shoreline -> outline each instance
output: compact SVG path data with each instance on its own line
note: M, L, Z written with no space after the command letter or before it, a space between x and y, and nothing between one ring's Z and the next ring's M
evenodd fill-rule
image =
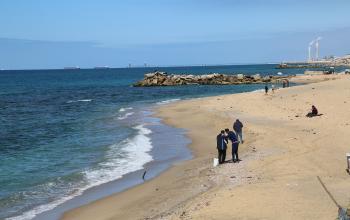
M145 190L144 187L145 185L146 191L149 193L156 182L158 187L153 188L157 191L161 187L157 184L159 178L163 185L163 180L168 180L170 179L178 181L178 179L172 177L177 176L177 173L183 173L183 170L188 166L193 166L197 168L203 169L203 165L205 164L205 168L209 168L206 166L213 164L210 159L208 164L208 158L203 154L196 148L190 146L194 143L189 143L188 147L191 152L193 157L186 160L182 160L171 164L168 168L164 170L156 176L151 179L144 182L118 192L98 200L92 202L92 203L76 208L69 210L60 218L63 219L75 219L78 217L74 215L75 210L79 210L81 208L98 202L105 199L114 199L110 198L116 195L127 194L131 191L135 190L136 192L140 189ZM161 111L166 110L168 106L175 105L180 102L190 102L193 100L199 100L209 98L207 97L202 97L185 100L176 100L176 102L165 103L165 105L161 105L156 107L156 112L154 116L161 119L161 123L177 128L184 129L174 125L173 122L169 121L166 117ZM212 186L203 185L203 189L200 189L195 193L182 201L178 201L181 203L206 191L207 190L212 188ZM194 169L186 169L185 172L190 171L190 172L186 174L186 178L190 176L194 177L197 172L193 173L192 171L197 169L193 168ZM190 133L189 135L187 131L184 135L188 138L192 139ZM81 217L82 220L90 217L90 215ZM253 92L257 92L254 90L247 93ZM216 156L215 152L212 156ZM69 214L73 211L73 215ZM211 97L218 97L216 96L208 96ZM90 219L94 219L96 217L93 217ZM146 184L150 186L146 186Z
M135 186L143 183L143 181L139 181L139 177L141 177L143 173L143 169L124 174L123 177L87 188L73 195L63 198L64 201L56 200L51 203L38 206L19 215L10 217L10 219L26 218L36 220L49 219L59 219L63 213L76 208L106 197L112 194L115 194L123 191ZM191 153L186 153L187 156L183 155L173 159L174 160L163 161L162 159L158 162L152 161L145 164L146 170L149 171L148 167L152 167L151 172L147 172L146 178L149 174L153 178L165 171L175 163L192 158ZM185 99L174 98L161 101L155 103L157 107L148 107L139 109L139 112L149 112L147 118L149 117L157 120L162 121L155 113L156 109L160 108L164 105L183 100L189 100ZM126 112L124 116L119 116L118 120L124 120L130 117L134 117L137 114ZM207 97L213 97L218 95L209 95L209 96L193 98L191 99L199 99ZM166 123L161 123L164 127L168 126ZM254 92L253 88L248 88L248 91L252 90ZM125 110L130 110L129 108L123 109L123 114ZM177 128L169 126L174 130L178 129ZM157 168L158 165L162 166L164 168ZM185 134L183 139L188 139ZM168 165L163 166L165 162ZM152 121L148 124L152 125ZM190 150L187 146L186 150ZM141 125L138 122L137 125ZM153 171L156 174L152 174ZM181 131L177 132L184 133Z
M315 137L303 136L307 133L312 132L318 137L312 124L303 117L300 107L295 108L296 96L302 96L305 107L309 105L305 99L319 99L312 94L315 88L324 95L324 90L329 86L340 85L344 90L344 82L349 79L338 80L277 90L274 95L264 96L260 93L245 93L229 95L224 95L193 100L187 100L160 107L157 116L161 117L166 124L187 129L188 135L193 141L190 145L194 155L194 159L176 164L152 180L117 194L105 198L65 213L62 219L180 219L190 217L196 219L213 216L221 213L221 219L233 219L228 217L232 207L239 207L240 212L236 215L237 219L259 216L259 211L267 219L273 219L283 216L282 212L288 215L287 219L308 219L316 214L306 209L320 207L322 211L317 212L319 219L336 218L336 210L314 180L313 175L317 174L324 178L342 204L346 205L346 200L350 195L341 190L348 186L344 179L346 175L341 172L344 161L336 159L346 151L344 147L340 148L341 154L331 155L335 159L331 166L339 169L332 169L322 166L327 171L328 175L307 162L304 158L310 159L310 154L324 150L313 147ZM246 141L240 148L243 161L237 166L241 172L232 171L236 165L228 163L215 169L212 168L212 158L217 156L214 141L216 132L222 128L229 127L233 117L240 117L249 129L245 131ZM258 113L251 105L252 101L273 104L274 114L270 114L269 106L263 106ZM279 193L287 198L287 203L271 196L275 193ZM296 155L302 159L293 162L289 159L290 155ZM238 100L240 108L230 106L233 100ZM327 115L317 121L317 126L322 126L321 120L328 120ZM297 120L306 123L304 129L300 129ZM226 204L219 207L220 201L230 201L230 205ZM337 179L339 183L332 183L330 176ZM263 210L259 208L265 203L270 205ZM243 202L238 203L231 197L236 197ZM276 136L282 138L283 142L276 140ZM300 166L308 168L304 171L300 170ZM311 199L315 203L311 207L309 204ZM286 107L279 106L281 100ZM275 211L281 207L285 208L280 211ZM300 141L304 137L306 144ZM314 159L319 166L319 159ZM259 156L248 159L255 154ZM279 168L288 166L287 170ZM322 103L323 109L328 108ZM290 133L290 129L297 131ZM338 191L335 190L338 185ZM292 213L297 210L296 214Z
M120 178L110 181L88 188L77 195L73 195L64 202L51 205L56 206L47 210L41 207L37 207L14 218L28 218L32 215L34 220L59 219L64 212L74 209L110 195L121 192L137 185L144 183L142 176L144 171L146 170L145 181L152 179L171 167L175 163L185 160L190 159L192 156L186 146L190 140L185 137L185 131L182 129L174 128L161 122L161 118L155 117L153 107L148 106L144 108L140 108L133 116L135 118L130 120L134 121L137 120L136 126L133 127L139 131L129 141L133 142L135 138L140 137L148 139L151 141L153 146L151 150L146 152L152 157L152 160L143 165L143 169L139 169L125 174ZM171 149L162 149L163 142L166 141L167 133L182 137L174 142L173 141ZM168 100L165 102L160 102L159 105L172 102L175 100ZM146 136L140 135L146 131Z

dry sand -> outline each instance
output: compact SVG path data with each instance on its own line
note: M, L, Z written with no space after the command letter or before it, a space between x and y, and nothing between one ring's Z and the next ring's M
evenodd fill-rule
M345 171L346 166L345 153L350 151L350 76L339 76L340 79L277 90L274 94L265 95L262 91L204 98L178 102L160 108L158 114L168 124L188 130L188 135L193 141L190 147L193 151L195 159L177 164L154 179L125 191L97 201L66 213L62 219L82 219L86 220L113 219L256 219L336 219L337 209L322 188L315 176L319 175L341 205L346 206L350 203L350 177ZM215 137L219 130L227 127L231 128L233 120L239 117L244 124L245 143L240 145L239 152L242 160L239 164L229 163L213 168L212 159L217 155ZM305 115L313 103L323 116L306 119ZM228 148L227 159L231 159L231 150Z
M312 83L320 82L330 80L340 79L344 77L344 73L340 74L331 74L327 75L323 74L319 75L299 75L290 79L290 82L297 83L307 84Z

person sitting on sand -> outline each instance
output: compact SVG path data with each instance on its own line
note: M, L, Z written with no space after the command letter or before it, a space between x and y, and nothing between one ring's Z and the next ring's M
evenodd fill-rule
M238 157L238 151L239 141L237 139L236 134L232 131L230 131L227 127L225 130L226 134L226 138L231 141L232 145L232 162L235 163L240 161Z
M219 164L221 164L225 162L226 154L227 145L227 141L226 139L224 130L220 130L222 131L217 135L217 142L218 156Z
M317 108L313 105L312 104L311 112L310 112L305 116L310 117L318 116L318 112Z
M241 123L239 119L236 119L236 120L233 125L233 129L235 132L238 140L243 144L244 140L243 142L243 137L242 130L243 126L242 121Z

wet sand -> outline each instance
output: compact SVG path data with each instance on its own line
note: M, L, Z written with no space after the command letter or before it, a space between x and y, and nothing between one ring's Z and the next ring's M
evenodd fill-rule
M346 166L345 153L350 152L349 140L350 134L350 76L340 76L339 79L276 90L274 94L266 95L260 91L247 93L227 95L182 101L161 107L158 111L158 115L163 118L165 123L188 130L188 135L192 142L189 146L193 152L194 159L177 164L154 179L125 191L67 212L62 219L215 219L335 219L337 215L337 208L323 190L316 177L320 176L339 203L344 206L350 205L350 177L345 171ZM218 131L226 127L231 128L233 120L239 117L244 124L245 142L238 147L242 162L236 164L228 162L218 167L212 168L212 159L217 156L215 137ZM323 116L311 118L304 117L313 103ZM229 147L226 159L231 159L231 151Z

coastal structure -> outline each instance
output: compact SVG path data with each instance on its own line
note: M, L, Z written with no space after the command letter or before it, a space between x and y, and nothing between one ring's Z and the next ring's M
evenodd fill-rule
M309 43L308 50L308 62L317 61L319 60L319 41L322 40L322 37L318 37L314 40L313 40ZM315 57L312 56L312 46L315 45Z
M229 74L220 74L216 73L203 75L177 75L173 74L169 75L165 72L155 71L157 72L149 73L145 74L144 79L136 83L132 86L139 87L162 86L168 86L191 85L225 85L248 84L252 84L276 82L282 80L292 77L290 76L265 76L263 77L259 74L251 75L235 74L237 75Z
M295 68L293 69L310 68L326 68L338 66L350 66L350 56L349 54L341 57L335 57L331 56L327 58L320 60L316 60L318 61L313 60L306 62L284 62L276 66L276 69L290 69Z
M308 45L307 52L307 60L305 61L291 62L283 62L279 64L276 68L279 69L285 69L314 68L322 68L334 66L350 66L350 56L349 54L341 57L336 57L332 55L330 56L325 56L324 58L320 58L320 42L322 39L322 37L316 37L318 38L312 40Z

